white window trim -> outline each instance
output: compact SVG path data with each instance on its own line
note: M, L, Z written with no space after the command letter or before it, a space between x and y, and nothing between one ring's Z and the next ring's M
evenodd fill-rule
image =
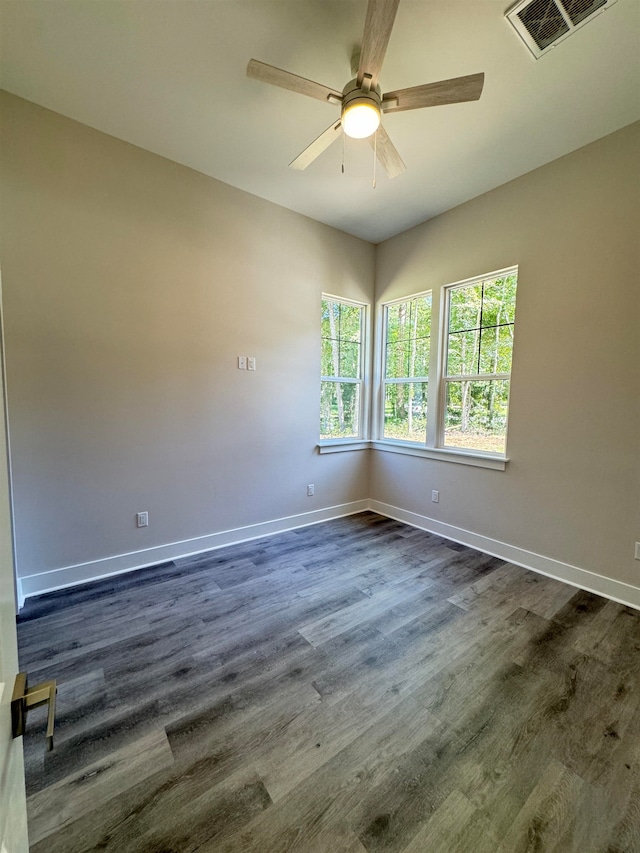
M505 454L478 451L468 448L453 448L444 446L444 396L446 392L445 371L448 328L448 294L452 289L519 272L516 264L505 268L441 286L380 303L377 307L375 336L376 344L373 396L373 431L371 447L379 450L504 471L510 458ZM406 441L384 437L384 404L385 380L384 360L386 344L385 309L391 305L409 301L431 294L432 306L430 375L435 377L435 381L429 380L427 403L428 407L427 428L424 443ZM511 374L504 374L504 378L510 378ZM435 316L439 320L434 324Z
M413 382L419 382L426 383L428 388L427 399L427 412L431 396L431 384L429 376L404 377L397 379L386 379L386 309L394 305L405 303L427 297L431 299L432 322L429 335L430 343L430 354L429 375L432 371L433 315L434 292L430 289L404 297L395 299L381 304L380 320L376 340L380 342L378 357L379 377L377 390L378 402L378 412L376 424L377 429L375 434L380 441L388 442L402 446L415 444L413 442L396 439L389 439L384 436L384 414L387 384L407 384ZM417 446L422 447L422 443L416 443ZM427 429L429 424L429 418L427 418Z
M367 439L356 439L347 438L343 439L322 439L318 441L317 447L320 454L333 453L360 450L365 450L371 448L371 441Z
M423 444L385 439L379 439L369 442L372 449L454 463L495 470L505 470L510 457L487 453L459 449L435 447L428 447Z
M446 376L446 367L447 345L449 329L449 295L452 290L513 274L518 275L518 265L513 265L508 267L445 285L441 288L440 322L438 328L438 333L442 333L438 348L439 352L438 370L437 374L438 382L438 402L436 432L436 447L441 451L460 453L477 458L482 458L508 461L507 451L508 427L508 413L505 429L505 453L482 452L467 448L457 448L447 447L444 443L444 414L446 406L446 379L466 379L475 380L502 379L511 380L511 374L487 374L451 376Z
M391 306L430 296L432 301L432 318L433 310L434 291L428 289L408 296L379 303L376 313L375 338L376 345L372 396L372 441L377 445L382 442L384 446L377 449L386 449L390 445L402 447L423 447L422 443L418 444L397 439L384 438L384 416L386 384L394 381L385 379L386 325L385 321L386 309ZM428 406L431 392L429 378L413 377L409 379L397 379L398 383L427 381L429 386L427 404ZM433 322L430 337L430 373L431 373L433 353Z
M340 382L360 385L360 409L359 416L360 434L356 436L319 439L317 445L319 453L341 452L349 450L366 449L369 444L370 407L370 392L371 330L370 325L371 307L367 303L324 292L321 295L321 300L333 301L363 309L361 317L360 379L332 377L325 377L321 375L320 382L329 381Z
M463 450L436 448L428 448L423 444L382 439L364 440L340 439L319 441L317 445L319 454L356 451L370 449L432 459L447 462L495 470L505 470L509 457L500 457L490 454L483 454L479 452L469 453Z

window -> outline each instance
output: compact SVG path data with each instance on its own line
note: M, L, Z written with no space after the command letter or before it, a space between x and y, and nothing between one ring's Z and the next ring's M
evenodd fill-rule
M383 434L384 438L415 441L424 441L426 434L427 410L427 396L429 373L431 325L431 293L418 296L406 301L392 303L384 306L385 343L384 362L384 403Z
M396 445L411 444L442 455L444 451L477 455L505 456L506 436L518 269L513 268L444 287L438 292L427 292L385 304L382 308L382 342L380 358L381 379L378 434L383 442Z
M517 282L517 274L513 271L507 274L447 288L447 313L446 350L444 376L444 407L443 446L505 454L506 435Z
M363 390L365 309L364 305L324 295L322 301L321 327L322 343L321 370L321 418L320 433L321 439L346 439L360 438L363 434L363 418L364 395Z

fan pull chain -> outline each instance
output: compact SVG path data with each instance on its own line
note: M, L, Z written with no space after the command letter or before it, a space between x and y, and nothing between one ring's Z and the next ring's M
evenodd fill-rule
M345 174L345 134L343 130L342 135L342 174Z
M376 187L376 173L377 151L377 137L378 133L376 129L374 136L374 144L373 149L374 153L373 172L373 179L372 188L375 189Z

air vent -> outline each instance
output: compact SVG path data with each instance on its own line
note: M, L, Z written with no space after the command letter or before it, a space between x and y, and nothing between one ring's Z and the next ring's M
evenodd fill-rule
M598 14L614 4L617 0L524 0L519 2L507 12L506 16L534 56L538 58L578 29Z

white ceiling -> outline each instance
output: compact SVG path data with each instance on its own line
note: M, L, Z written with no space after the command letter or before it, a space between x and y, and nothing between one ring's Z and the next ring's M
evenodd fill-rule
M342 145L338 141L304 172L291 171L287 164L338 116L340 108L246 78L245 69L251 57L341 90L350 77L350 57L362 33L367 0L0 0L0 85L12 93L259 196L373 242L384 239L626 125L640 118L640 0L620 0L536 62L504 17L510 0L401 0L381 77L382 91L485 71L485 87L480 101L386 115L384 124L407 166L407 172L390 181L379 167L376 190L372 188L373 154L367 141L346 140L346 174L341 173Z

